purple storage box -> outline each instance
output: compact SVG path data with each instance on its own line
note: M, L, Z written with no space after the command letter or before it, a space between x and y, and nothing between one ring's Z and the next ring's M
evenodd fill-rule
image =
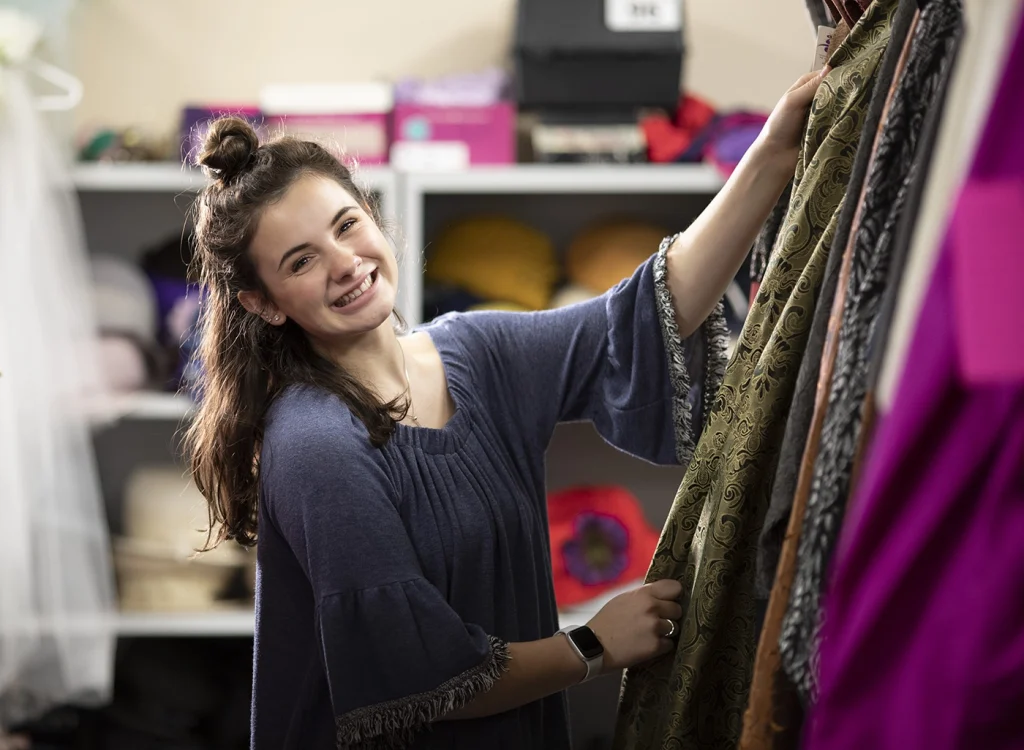
M515 162L515 132L516 110L511 102L502 101L482 106L431 106L400 102L394 106L394 138L396 142L449 142L464 143L468 148L470 165L511 164Z
M198 154L206 135L210 122L218 117L231 115L240 117L248 121L255 127L262 137L263 116L259 108L251 106L190 106L185 108L182 113L180 136L180 157L183 163L195 164L195 158Z

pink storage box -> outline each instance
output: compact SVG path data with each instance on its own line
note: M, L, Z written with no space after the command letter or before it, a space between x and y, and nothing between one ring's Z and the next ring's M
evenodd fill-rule
M515 129L516 111L512 102L498 102L484 106L427 106L408 103L396 103L394 110L393 136L396 143L409 142L435 142L464 143L468 148L469 164L474 165L511 164L515 162Z
M387 164L389 151L388 116L385 112L365 114L303 114L270 116L266 118L266 128L271 133L285 133L314 140L331 149L340 151L340 155L363 166Z

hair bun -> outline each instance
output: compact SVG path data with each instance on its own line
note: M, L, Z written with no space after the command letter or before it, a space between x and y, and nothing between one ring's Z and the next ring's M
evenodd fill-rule
M255 130L249 122L238 117L230 116L216 119L211 123L197 161L211 177L215 178L223 184L229 183L246 168L255 152L259 147L259 140Z

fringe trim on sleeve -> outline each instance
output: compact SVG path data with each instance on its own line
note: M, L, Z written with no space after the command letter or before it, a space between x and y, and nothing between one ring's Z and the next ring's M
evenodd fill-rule
M689 398L692 385L684 346L679 331L672 294L668 284L666 253L679 234L664 239L655 258L653 267L656 304L669 366L670 381L673 388L672 406L677 460L683 467L691 461L703 425L694 426L693 410ZM702 404L703 420L707 420L713 400L724 377L727 356L728 332L724 315L724 305L720 301L703 324L700 332L703 341Z
M705 425L709 419L717 393L724 379L729 359L728 348L730 336L725 316L724 304L721 300L703 323L704 337L706 349L704 363L703 417Z
M336 718L337 746L339 750L354 748L370 750L398 750L411 744L417 734L445 715L464 706L477 695L490 689L498 678L506 671L511 657L507 643L491 636L489 656L479 665L449 680L431 691L358 709Z

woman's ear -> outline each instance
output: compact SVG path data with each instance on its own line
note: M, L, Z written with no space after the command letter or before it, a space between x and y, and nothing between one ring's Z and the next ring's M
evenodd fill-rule
M268 323L272 325L282 325L286 320L286 316L283 316L273 303L269 302L261 293L254 291L239 291L237 297L240 303L247 311L262 318Z

